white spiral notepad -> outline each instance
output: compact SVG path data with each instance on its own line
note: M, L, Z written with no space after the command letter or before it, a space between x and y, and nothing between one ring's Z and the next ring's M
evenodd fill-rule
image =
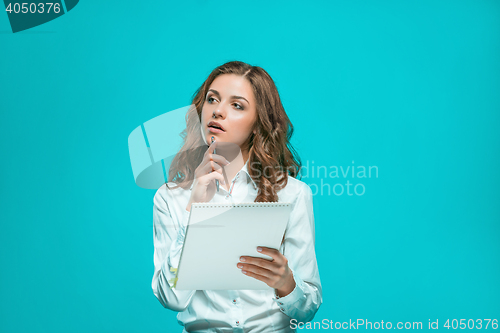
M257 252L256 247L262 246L279 249L289 218L291 210L291 203L275 203L255 203L221 204L196 203L192 204L183 247L179 264L175 288L179 290L262 290L271 289L268 285L261 281L242 273L237 266L241 255L264 258L271 260L269 256Z

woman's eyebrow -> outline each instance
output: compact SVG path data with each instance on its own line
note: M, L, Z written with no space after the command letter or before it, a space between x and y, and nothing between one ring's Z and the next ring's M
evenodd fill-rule
M249 104L248 100L241 96L237 96L233 95L232 97L231 95L231 98L236 99L241 99L245 100L249 105L250 103ZM209 89L209 91L211 91L219 97L220 97L220 95L218 91L213 89Z

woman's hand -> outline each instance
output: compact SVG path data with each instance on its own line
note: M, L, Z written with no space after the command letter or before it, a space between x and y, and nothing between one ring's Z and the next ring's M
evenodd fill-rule
M191 204L195 202L207 202L211 200L215 194L215 179L219 180L223 185L225 183L222 171L222 166L228 165L229 163L223 156L212 153L216 147L217 143L215 140L210 146L205 153L202 161L195 171L194 180L193 179L194 184L192 189L191 194L186 210L190 212Z
M271 260L255 257L243 256L239 258L241 262L237 264L237 267L242 269L242 273L264 282L270 287L276 289L278 297L284 297L293 291L295 287L295 281L293 277L293 274L289 267L287 258L276 249L265 247L258 247L257 250L260 252L273 258L273 260ZM259 251L259 248L263 249Z

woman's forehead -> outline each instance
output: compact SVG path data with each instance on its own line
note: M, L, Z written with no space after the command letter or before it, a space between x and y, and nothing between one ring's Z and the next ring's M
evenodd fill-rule
M233 74L224 74L218 76L212 83L209 89L217 91L220 94L224 96L242 96L246 98L253 98L253 91L251 85L248 80L241 76Z

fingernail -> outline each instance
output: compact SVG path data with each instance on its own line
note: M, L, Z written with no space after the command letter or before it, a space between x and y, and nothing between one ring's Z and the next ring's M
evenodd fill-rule
M262 248L261 247L257 247L257 251L261 252L262 250Z
M228 162L227 160L227 158L225 161L226 165L230 164L229 160Z
M242 268L244 266L240 264L237 265L238 268Z
M245 262L245 258L244 257L240 257L240 261Z
M243 274L247 274L247 272L243 270L242 271Z

